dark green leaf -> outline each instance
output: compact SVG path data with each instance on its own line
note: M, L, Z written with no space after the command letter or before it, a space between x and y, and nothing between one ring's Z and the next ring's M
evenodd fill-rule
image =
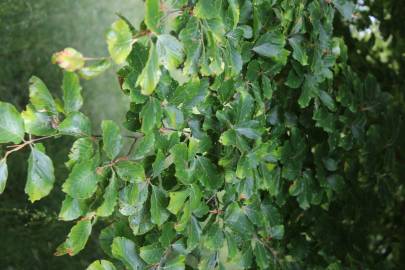
M10 104L6 103L0 101L0 143L7 143L12 142L16 144L20 143L24 137L24 124L23 120L18 112L14 106Z
M81 94L82 87L80 85L79 79L77 75L74 73L69 72L65 72L64 75L62 88L63 92L64 108L65 113L68 114L72 112L78 111L81 108L83 104L83 100Z
M30 201L34 202L48 195L52 189L55 181L54 170L53 164L51 159L47 155L41 151L37 147L33 147L30 156L28 160L28 172L27 181L25 187L25 193L28 194Z
M113 257L114 257L122 262L128 269L135 270L143 270L145 266L145 264L139 256L138 256L134 242L124 237L116 237L113 241L111 248Z
M102 129L103 145L103 149L109 158L113 160L117 157L121 150L123 144L120 129L116 123L110 120L104 120L102 123Z
M0 159L0 193L1 195L4 191L6 184L8 176L8 169L7 165L6 160L4 157L1 161Z

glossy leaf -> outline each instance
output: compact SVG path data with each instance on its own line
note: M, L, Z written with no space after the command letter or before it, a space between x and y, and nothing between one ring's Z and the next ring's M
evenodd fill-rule
M14 106L8 103L0 102L0 143L7 143L12 142L16 144L20 143L24 137L24 124L23 120L18 112Z
M91 220L85 219L77 222L72 228L65 242L58 246L55 255L60 256L67 254L70 256L74 256L78 254L82 250L83 250L92 231L92 227Z
M159 81L161 74L161 73L159 65L159 59L155 44L150 47L148 60L146 64L138 78L136 84L141 87L141 91L143 95L151 95L154 91Z
M28 194L30 201L34 202L48 195L52 189L55 181L53 162L46 154L37 148L33 146L30 156L28 160L28 172L27 181L25 187L25 193Z
M80 112L73 112L68 115L60 124L58 128L59 132L63 134L75 136L90 136L91 134L91 125L90 121L87 116L86 116Z
M63 191L73 198L78 199L83 199L90 198L96 190L98 181L97 175L96 174L93 160L85 160L76 164L73 168L66 181L62 186Z
M103 148L103 149L107 155L112 160L116 158L120 152L121 151L123 142L122 143L122 138L119 126L112 121L110 120L104 120L101 125L102 126Z
M5 189L8 176L8 169L6 161L6 159L4 158L0 160L0 194L2 194L3 193Z
M77 111L82 107L83 103L83 99L81 95L81 92L82 88L80 84L78 76L74 73L69 72L65 72L64 75L62 88L63 92L64 106L64 110L66 114Z
M113 241L111 248L113 257L119 260L129 269L139 270L144 269L145 265L145 264L142 260L138 255L134 242L124 237L116 237Z

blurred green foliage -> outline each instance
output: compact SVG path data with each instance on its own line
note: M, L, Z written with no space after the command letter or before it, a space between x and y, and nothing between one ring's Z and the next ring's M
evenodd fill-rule
M22 110L28 99L28 79L33 75L43 78L52 92L60 95L60 89L62 74L59 68L51 64L51 55L69 45L78 49L90 56L97 57L107 55L107 47L104 40L104 31L116 17L115 12L120 12L136 23L142 19L143 6L140 0L86 0L82 1L60 0L0 0L0 99L14 104ZM67 149L59 146L72 143L64 138L46 145L55 162L57 191L43 201L31 205L23 191L26 177L26 163L21 161L27 159L27 153L18 154L10 159L10 175L6 191L0 198L0 269L83 269L101 253L93 238L89 241L91 248L74 258L53 256L56 246L62 242L71 225L57 220L58 211L62 198L59 186L66 177L62 157L66 156ZM90 106L83 108L96 125L103 119L123 119L127 105L121 93L113 70L96 80L83 83L85 100L96 100L96 102L84 102ZM124 104L118 107L109 104Z

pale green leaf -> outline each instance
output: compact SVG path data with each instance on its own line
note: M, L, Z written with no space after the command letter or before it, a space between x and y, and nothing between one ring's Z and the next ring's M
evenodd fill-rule
M105 71L111 67L111 62L108 60L100 60L94 64L81 68L78 73L79 73L80 77L81 77L87 80L90 80L100 75L105 72Z
M157 85L160 79L161 73L159 65L159 59L158 54L156 48L154 44L152 44L149 51L149 55L148 60L137 80L136 85L140 86L142 94L146 95L150 95L154 92Z
M84 200L80 200L73 198L68 195L66 195L61 207L58 218L61 220L66 221L70 221L76 219L81 216L84 215L87 209L87 205L85 201Z
M115 266L110 262L106 260L97 260L99 261L94 261L91 265L90 264L86 270L116 270Z
M169 194L170 200L169 204L167 208L171 213L176 214L179 212L184 205L185 200L187 199L190 194L189 190L181 190L183 191L171 192Z
M130 53L132 49L132 45L133 41L132 37L132 33L127 23L124 20L120 19L113 23L110 29L107 33L106 38L109 52L113 60L118 64L120 64L124 62Z
M163 255L165 250L158 244L156 243L150 245L141 247L140 250L140 257L148 264L154 264L159 263L162 258Z
M164 67L170 71L175 69L182 63L184 56L184 51L182 43L175 37L169 34L163 34L158 36L157 41L156 47L159 57L160 62Z
M145 7L145 23L148 28L152 31L156 33L160 32L161 25L160 25L162 14L160 10L160 1L158 0L146 0Z

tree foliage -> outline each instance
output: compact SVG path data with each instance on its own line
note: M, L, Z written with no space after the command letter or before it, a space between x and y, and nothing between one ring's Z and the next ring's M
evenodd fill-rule
M75 255L84 248L96 221L106 225L100 234L100 244L111 262L104 260L96 261L87 269L113 269L123 267L130 269L352 269L377 267L391 269L397 267L403 247L393 239L384 239L384 218L378 218L373 211L389 216L404 196L397 155L401 129L403 108L396 106L391 95L381 90L375 77L359 78L348 64L348 51L343 39L333 35L336 10L344 20L351 20L355 6L351 1L249 0L222 0L172 1L146 0L145 19L138 29L122 16L111 27L105 35L110 57L99 59L87 58L71 47L55 54L52 60L64 70L63 99L53 98L44 83L35 76L30 81L30 102L21 114L11 104L0 102L0 143L12 144L0 162L0 191L4 190L7 177L7 157L13 152L30 147L26 193L33 202L50 193L55 179L53 164L41 142L46 139L68 136L75 137L66 165L70 172L62 187L65 196L60 213L61 220L77 220L66 239L56 250L56 255ZM109 120L102 122L102 135L93 134L89 117L79 111L83 102L79 77L90 80L111 66L112 62L123 65L118 72L121 88L132 102L124 126L130 133L121 131L119 125ZM135 141L129 149L123 149L123 136Z

